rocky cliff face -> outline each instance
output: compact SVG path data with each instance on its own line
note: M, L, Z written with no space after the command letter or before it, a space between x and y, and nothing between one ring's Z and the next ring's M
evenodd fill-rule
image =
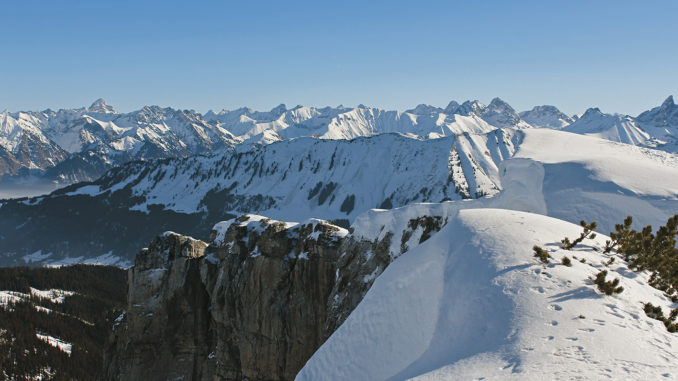
M129 270L129 290L127 312L117 320L105 354L105 379L292 380L308 359L343 321L362 298L374 280L401 250L406 250L410 239L422 242L443 224L440 218L412 220L403 232L398 253L392 253L392 233L371 241L359 240L346 230L321 220L310 220L302 224L291 224L251 215L245 215L237 219L216 224L208 243L170 232L158 237L137 255L134 267Z

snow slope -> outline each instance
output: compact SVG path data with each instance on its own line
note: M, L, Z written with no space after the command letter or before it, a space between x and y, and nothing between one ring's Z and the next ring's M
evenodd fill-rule
M513 159L528 159L544 170L541 192L546 210L538 213L577 223L581 219L598 221L600 231L607 233L613 230L615 223L619 223L628 215L634 216L638 228L650 224L657 226L666 222L667 218L678 212L678 155L622 144L586 136L544 129L522 130L522 140ZM524 173L513 180L517 184L528 184L527 179L530 173ZM495 207L515 209L510 203L500 202ZM506 190L510 187L506 184L502 184ZM520 197L516 200L526 201Z
M572 251L562 251L557 244L565 236L575 237L580 231L580 227L563 221L535 214L497 209L461 210L450 218L447 225L430 239L396 259L375 282L362 301L344 323L313 356L298 375L297 380L330 379L334 380L471 379L626 379L657 379L678 377L675 367L678 336L668 333L662 323L645 316L641 303L648 302L668 307L669 303L661 292L646 285L647 274L630 272L620 259L608 267L601 263L610 259L592 248L601 248L606 237L586 241ZM589 280L601 269L608 269L609 277L620 278L625 291L617 296L602 296ZM543 265L533 258L531 249L536 243L547 249L556 263L564 256L585 258L586 264L573 259L572 268L557 264Z
M130 188L132 198L137 197L133 210L147 211L150 205L162 205L165 209L186 213L208 211L213 199L223 210L234 213L257 213L280 219L303 220L313 217L329 219L345 218L351 220L357 215L372 208L401 206L414 201L440 201L448 199L475 198L498 193L500 189L498 163L513 154L512 130L497 130L487 134L451 136L433 140L418 140L395 134L387 134L347 141L303 138L280 142L256 149L245 147L219 155L134 165L113 172L99 181L97 185L86 185L73 190L69 195L88 195L94 197L125 188Z

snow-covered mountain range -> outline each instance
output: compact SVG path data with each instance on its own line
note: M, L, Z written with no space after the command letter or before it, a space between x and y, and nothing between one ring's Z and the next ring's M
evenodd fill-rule
M431 139L466 133L475 134L490 132L498 128L550 128L597 136L611 140L675 152L677 148L678 124L678 107L670 96L663 104L636 117L606 114L597 109L590 109L579 118L569 117L553 106L538 106L529 111L518 113L507 103L496 97L486 106L477 101L451 102L444 109L424 104L403 112L360 106L355 108L333 107L320 108L299 106L289 109L282 104L265 113L244 108L232 111L208 112L203 115L194 111L148 106L130 113L119 113L100 98L89 107L70 110L31 112L0 112L0 186L10 186L29 189L36 187L35 182L55 182L61 186L80 181L92 181L111 168L130 161L169 158L213 153L239 145L248 147L301 137L314 137L322 139L350 139L385 133L398 133L425 139Z
M175 378L194 371L206 378L244 379L246 372L256 371L252 379L283 373L282 379L481 379L604 378L674 378L676 336L643 309L643 302L667 311L677 306L661 291L651 286L649 271L635 271L620 253L604 253L605 234L631 214L636 229L651 224L656 228L678 211L677 107L670 96L663 104L636 117L605 114L596 108L572 118L547 105L519 114L503 101L451 103L444 109L423 105L402 113L371 108L275 108L268 113L243 109L204 114L151 107L129 114L120 114L100 100L86 109L53 112L2 114L4 161L20 168L10 178L61 173L65 182L108 169L95 180L73 184L43 196L0 201L0 265L112 264L132 268L127 312L118 317L106 369L111 380L123 374L154 374L165 369ZM578 236L580 220L597 222L599 234L570 250L559 247L560 238ZM603 270L622 283L623 294L604 296L591 280ZM545 265L532 256L532 245L542 246L553 260ZM145 364L129 358L136 344L150 350ZM272 339L282 335L305 352ZM629 350L623 343L630 338L636 346ZM237 327L226 323L241 315Z
M215 223L207 243L167 231L138 253L130 277L130 299L116 336L109 379L133 378L162 373L163 378L175 378L199 368L202 378L331 380L477 379L610 378L675 378L677 335L644 311L644 302L662 308L666 317L676 303L650 284L650 271L635 271L619 253L605 253L605 234L631 214L637 227L662 224L678 210L678 155L565 131L505 128L485 134L420 140L394 134L344 141L302 139L276 143L217 162L184 160L185 165L148 166L144 164L97 184L75 186L65 190L64 198L82 201L101 197L109 206L123 197L146 215L163 208L188 212L200 206L192 192L201 195L210 187L207 210L230 210L237 205L272 216L294 216L285 222L250 214ZM481 168L496 168L485 183L492 192L477 198L442 191L471 181ZM393 209L373 209L355 214L341 209L356 185L362 185L351 204L359 209L384 199L395 188L401 196L392 199ZM561 248L560 240L581 234L580 220L597 221L600 234L570 249ZM602 271L621 283L623 293L607 296L591 281ZM348 230L308 216L335 218L338 214L353 220ZM533 257L533 245L544 247L551 259L547 265ZM298 351L271 339L283 337L308 351L301 359ZM58 196L28 202L28 208L47 208ZM486 162L473 168L458 167L454 152L469 162ZM151 352L142 364L128 354L142 349ZM179 354L168 350L167 342L188 343ZM272 197L267 201L243 195L261 190ZM313 185L325 176L332 179L333 186ZM182 302L195 299L195 290L202 290L201 304ZM240 315L237 328L222 322ZM385 146L395 148L389 157L381 151ZM215 214L203 213L203 220L214 221ZM420 193L413 203L402 196ZM630 337L635 344L631 350L623 345ZM309 148L299 155L294 144ZM433 191L416 192L424 184ZM181 328L163 331L165 324ZM271 322L284 322L267 330ZM240 178L246 186L233 185ZM166 190L166 199L156 189ZM449 195L450 201L435 201Z
M65 184L97 178L108 169L129 161L188 156L194 154L212 152L220 148L232 146L236 141L230 133L222 128L206 122L202 115L192 111L148 106L132 113L120 114L100 99L87 108L53 111L11 113L7 111L0 114L0 176L12 176L15 182L25 178L36 177Z
M385 134L350 140L302 138L253 147L242 146L213 155L130 163L113 169L95 182L75 184L43 197L5 201L0 206L0 257L5 265L27 263L116 262L120 264L129 263L134 253L160 231L169 230L180 231L200 238L207 236L214 223L244 213L260 213L274 218L301 221L312 217L326 219L347 226L373 208L389 209L422 202L448 202L467 208L499 207L539 213L569 221L596 220L603 232L612 231L615 224L632 214L639 224L659 224L678 208L678 155L557 130L504 128L481 134L464 134L424 140L397 134Z

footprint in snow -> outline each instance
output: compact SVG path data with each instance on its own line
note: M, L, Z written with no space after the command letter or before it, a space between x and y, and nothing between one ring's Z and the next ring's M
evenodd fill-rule
M539 286L537 287L533 287L530 289L534 292L543 294L544 292L545 294L545 291L543 287Z
M552 305L551 306L550 304L549 309L556 311L561 311L562 309L562 307L556 304Z

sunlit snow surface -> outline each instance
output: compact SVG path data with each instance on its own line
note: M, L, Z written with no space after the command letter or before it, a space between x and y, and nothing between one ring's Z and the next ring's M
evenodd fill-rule
M451 217L445 227L426 242L395 260L375 282L362 301L345 322L314 355L298 375L297 380L397 380L410 378L455 380L466 379L567 379L581 377L585 379L653 379L678 377L675 368L678 336L668 333L661 322L648 318L642 310L644 301L668 307L670 303L659 291L647 285L647 274L630 272L620 258L608 267L602 264L610 259L600 252L606 237L601 235L594 240L587 240L572 251L559 250L558 243L564 236L575 237L582 230L579 226L544 216L522 212L494 209L461 210ZM590 280L601 268L610 271L608 278L620 278L625 291L617 296L602 296ZM587 263L572 259L572 267L555 264L544 266L532 256L532 247L536 243L549 251L553 263L559 263L563 256L583 258Z
M41 340L58 349L70 355L72 350L72 344L51 336L42 334L36 333L36 337Z
M0 291L0 307L5 307L12 303L15 303L27 300L32 296L37 298L46 299L53 303L63 303L66 297L74 295L75 292L59 289L41 290L31 287L30 290L30 294L14 291Z

